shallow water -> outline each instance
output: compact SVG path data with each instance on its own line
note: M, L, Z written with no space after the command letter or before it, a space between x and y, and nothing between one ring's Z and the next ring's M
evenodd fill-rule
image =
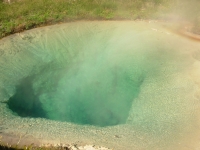
M0 133L3 137L3 141L13 143L18 141L21 136L20 142L28 143L28 139L40 143L65 143L92 144L104 146L116 149L179 149L196 148L200 146L198 142L199 128L199 84L200 66L199 59L200 43L189 40L169 32L157 23L134 22L128 21L123 22L117 21L108 22L102 21L97 22L76 22L40 28L13 35L3 39L0 42L0 102L0 113L2 114L0 120Z

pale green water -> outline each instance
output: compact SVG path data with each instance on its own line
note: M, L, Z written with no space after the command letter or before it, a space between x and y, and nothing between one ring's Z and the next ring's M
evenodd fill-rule
M79 22L40 28L11 36L0 41L0 101L5 102L1 104L1 111L3 118L0 119L2 128L2 134L8 134L15 133L19 135L25 132L37 139L40 137L43 139L64 142L74 142L78 141L97 144L117 149L144 149L152 149L152 147L163 149L174 149L174 147L184 149L182 144L175 143L187 143L183 140L189 138L190 134L198 133L195 129L199 127L198 111L199 107L198 96L198 86L199 64L197 59L199 51L200 44L188 40L168 32L156 24L149 24L142 22ZM27 127L19 128L21 122L31 124ZM121 138L114 138L117 134ZM5 130L5 125L10 127ZM46 118L51 120L39 119ZM37 124L39 121L41 125Z

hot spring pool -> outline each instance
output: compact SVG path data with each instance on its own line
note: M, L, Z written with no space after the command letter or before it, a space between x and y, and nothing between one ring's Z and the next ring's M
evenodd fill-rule
M199 148L198 140L200 124L199 108L200 92L200 43L193 41L172 33L163 28L159 23L153 23L125 21L98 21L88 22L82 21L39 28L16 34L0 40L0 134L2 143L25 145L33 143L37 145L46 144L68 144L72 143L80 145L91 144L105 146L116 150L153 149L176 149Z

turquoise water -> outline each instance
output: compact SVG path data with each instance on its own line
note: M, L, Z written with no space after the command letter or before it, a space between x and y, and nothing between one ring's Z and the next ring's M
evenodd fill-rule
M66 141L74 143L81 141L86 143L102 145L116 149L150 149L183 149L184 145L195 145L190 143L192 141L198 141L196 134L198 134L197 127L199 127L199 103L198 99L199 93L199 50L200 46L199 43L194 42L169 32L157 24L141 22L108 22L76 22L36 29L10 36L0 41L0 102L0 113L2 117L0 120L0 129L3 135L27 135L26 141L29 136L36 139L44 139L40 142L53 141L65 143Z
M126 35L113 40L108 36L113 36L113 32L112 30L106 33L94 34L90 35L89 32L84 30L80 32L81 36L78 38L76 34L71 36L69 40L63 38L54 50L53 57L50 63L42 65L41 66L34 75L31 75L19 82L19 84L16 88L16 92L9 100L8 106L22 116L26 115L24 116L42 117L54 120L65 121L81 124L87 124L101 126L108 126L126 123L133 100L139 95L140 87L145 77L144 58L146 56L137 52L138 48L135 48L135 44L130 45L129 43L132 39L128 37L128 40L124 39ZM74 53L70 56L68 41L75 45L70 50Z
M140 64L132 58L131 62L116 62L108 63L109 55L103 52L104 57L108 57L108 59L98 55L91 58L87 58L79 63L74 63L68 62L58 70L51 69L51 65L43 66L39 72L33 76L23 79L16 88L16 93L10 99L8 105L12 110L19 111L19 115L23 116L23 113L26 117L30 116L37 117L43 117L55 120L66 121L81 124L88 124L100 126L105 126L121 124L126 122L131 106L132 102L138 94L145 75L143 71L139 68ZM127 66L131 63L135 66L132 68ZM60 64L57 65L58 69Z

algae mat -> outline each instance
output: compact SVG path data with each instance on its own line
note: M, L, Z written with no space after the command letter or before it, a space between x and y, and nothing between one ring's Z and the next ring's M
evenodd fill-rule
M39 28L16 34L5 38L0 41L0 132L2 143L25 145L33 143L37 145L46 144L77 144L81 145L88 144L98 145L118 150L149 149L200 149L199 137L200 133L199 115L200 81L200 43L192 41L163 29L160 23L154 23L126 21L81 21Z

